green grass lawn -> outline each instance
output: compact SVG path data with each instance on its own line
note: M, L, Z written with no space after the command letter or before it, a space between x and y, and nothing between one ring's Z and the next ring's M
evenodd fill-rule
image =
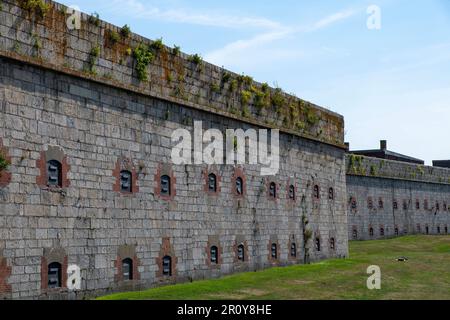
M309 265L300 265L282 268L276 268L255 272L243 273L216 279L156 288L138 292L121 293L99 298L104 300L141 299L177 299L186 300L229 299L233 300L246 299L280 299L284 300L301 299L450 299L450 236L408 236L400 238L386 240L359 242L350 242L350 259L329 260ZM369 265L379 265L382 275L381 290L368 290L366 286L367 277L366 270ZM402 256L410 258L407 262L399 262L395 259Z

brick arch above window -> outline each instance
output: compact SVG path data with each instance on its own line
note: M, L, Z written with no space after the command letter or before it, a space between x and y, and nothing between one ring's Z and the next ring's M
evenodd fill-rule
M116 180L113 187L113 191L126 195L134 194L139 192L139 188L137 183L138 175L134 166L132 160L126 157L121 157L117 159L117 160L113 174ZM129 185L129 191L124 188L124 182L125 176L128 176L128 172L130 175L130 181L128 181Z
M297 185L294 180L295 179L290 179L287 181L286 190L286 198L287 200L292 202L296 202L298 197L298 189Z
M171 201L175 199L176 193L176 179L172 169L170 165L166 164L159 164L156 172L154 177L155 181L155 195L160 198L167 201Z
M267 198L272 201L277 201L279 198L280 188L281 190L280 186L276 180L266 179Z
M203 176L204 180L204 187L203 189L205 193L209 195L216 196L220 194L221 190L221 177L216 169L209 168L202 171ZM213 177L215 181L215 185L213 187Z
M41 291L45 293L46 291L51 290L59 290L67 288L67 279L68 257L66 252L63 248L57 247L59 248L45 248L43 256L41 258ZM60 272L61 282L59 288L49 288L49 266L59 264L61 267Z
M159 255L156 259L156 261L158 268L156 273L156 277L159 278L169 277L169 278L177 276L177 268L176 268L178 261L175 251L172 245L169 237L165 237L162 239L162 243ZM168 273L165 272L164 267L165 261L167 257L170 257L170 269Z
M6 187L11 181L12 176L8 169L8 168L1 171L0 172L0 188ZM8 148L4 147L3 145L3 141L0 137L0 156L9 163L11 163L11 158L9 155Z
M247 192L247 183L246 176L243 169L239 167L236 167L233 174L231 184L232 192L236 197L241 198L245 197ZM241 192L239 192L239 185L241 182Z
M209 236L208 242L206 248L206 257L207 255L206 264L210 267L215 267L219 268L222 263L223 249L221 245L220 244L219 237L217 236ZM214 249L215 251L215 257L213 256L214 254Z
M66 188L70 186L70 182L68 178L68 173L70 170L70 165L68 164L67 157L64 152L63 148L56 146L48 146L46 150L41 152L40 157L36 162L37 167L41 173L36 177L36 181L37 185L44 189L51 189ZM60 179L57 184L50 180L57 178L52 176L53 173L59 175L58 179ZM55 165L57 171L53 170L52 164L58 164L57 166Z

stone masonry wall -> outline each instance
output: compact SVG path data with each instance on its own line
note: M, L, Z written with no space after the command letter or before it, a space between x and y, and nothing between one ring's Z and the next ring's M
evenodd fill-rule
M348 256L346 211L344 151L340 148L286 133L280 135L281 169L276 177L261 177L258 166L170 166L171 132L178 128L192 129L192 120L202 120L205 127L246 129L255 126L205 111L66 74L3 57L0 61L0 135L3 147L11 161L8 171L11 180L0 189L0 284L1 295L7 298L81 298L119 290L139 289L162 284L213 277L235 272L304 262L302 216L306 217L312 236L307 245L311 260ZM47 285L48 264L59 262L64 272L73 263L81 268L81 291L69 291L64 283L61 289L50 289ZM56 157L62 164L64 188L49 188L42 184L43 162ZM117 187L118 168L128 168L137 181L135 192L123 195ZM220 192L212 195L205 193L205 172L214 172L219 176ZM159 176L166 174L172 178L173 198L159 196ZM121 260L132 259L135 280L127 281L123 278ZM211 245L219 247L219 265L208 265L208 252ZM234 176L244 177L244 197L234 196ZM267 187L272 180L278 184L278 200L269 200ZM162 263L165 256L172 257L171 276L164 276ZM245 248L245 262L237 260L237 248L242 243ZM295 201L289 200L287 194L291 183L297 189ZM276 259L271 258L271 246L276 243L278 254ZM296 243L297 250L295 258L290 255L291 244ZM321 240L321 251L314 249L315 239ZM314 186L318 186L320 199L313 198ZM329 244L332 238L337 242L333 250ZM329 198L329 189L333 188L333 198Z
M188 55L135 34L122 36L120 28L83 13L81 17L80 29L69 30L67 24L72 22L65 6L51 1L40 1L45 5L45 10L29 5L27 0L1 0L0 17L0 55L13 58L25 62L121 88L222 115L252 124L279 129L314 140L343 147L344 125L342 116L263 84L254 82L250 77L236 74L205 62L193 55ZM137 60L142 60L143 54L136 55L136 48L141 48L144 53L148 51L153 58L149 65L142 65L146 79L139 77Z
M346 155L347 173L347 203L349 239L364 240L398 236L409 234L448 234L450 225L450 186L449 182L450 170L418 165L395 161Z

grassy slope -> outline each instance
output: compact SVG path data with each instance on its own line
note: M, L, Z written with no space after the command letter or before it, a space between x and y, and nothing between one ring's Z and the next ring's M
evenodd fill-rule
M100 298L105 300L114 299L266 299L450 299L450 236L441 237L429 236L408 236L396 239L350 243L350 259L324 261L316 264L295 266L283 268L275 268L257 272L244 273L230 276L215 280L209 280L171 286L156 288L141 292L121 293ZM370 291L366 287L367 274L366 270L369 265L377 265L381 267L382 277L382 289ZM405 256L410 259L406 262L397 262L396 257Z

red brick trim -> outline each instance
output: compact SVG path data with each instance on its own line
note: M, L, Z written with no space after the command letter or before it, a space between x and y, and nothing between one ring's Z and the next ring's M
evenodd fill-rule
M11 181L11 177L12 177L11 173L7 170L5 170L0 172L0 188L6 187ZM10 163L11 163L11 157L10 157L8 152L8 148L4 147L2 138L0 138L0 154L5 157L6 160Z
M220 266L223 262L223 258L222 260L223 254L223 249L218 242L212 242L208 241L206 249L206 257L207 255L206 261L206 265L211 268L220 268ZM218 263L216 264L212 264L211 261L211 250L210 250L212 246L216 246L218 250Z
M281 185L276 181L274 180L266 179L266 194L269 201L277 202L280 198ZM273 182L275 185L275 198L273 198L270 194L270 186Z
M359 212L358 211L358 207L357 198L354 196L350 196L348 205L350 210L350 212L355 213ZM354 208L353 206L354 203Z
M293 236L291 236L288 245L288 260L292 261L296 261L299 260L300 255L299 252L299 248L300 250L299 244L294 237L294 239L293 240ZM294 258L291 254L291 247L294 242L296 246L296 255Z
M68 173L70 170L70 166L67 161L67 156L65 156L62 149L58 147L49 147L49 150L45 151L41 151L40 158L36 161L36 165L40 172L39 176L36 177L36 181L37 185L43 189L52 190L64 189L70 186L70 182L68 178ZM61 164L61 176L62 183L61 187L49 186L48 187L47 167L47 162L51 160L58 160ZM55 153L59 156L56 158L51 156L52 152L54 155Z
M220 194L221 190L221 177L216 170L211 169L209 170L206 169L202 171L205 183L204 184L204 192L208 195L213 196L217 196ZM210 174L214 174L216 177L216 192L213 192L209 190L209 176Z
M368 197L367 201L367 205L368 209L373 210L371 209L375 209L374 208L373 198L372 197Z
M46 291L57 291L62 289L67 288L67 275L68 261L68 257L64 256L62 261L50 261L45 257L41 257L41 290ZM48 265L52 263L55 262L61 263L61 288L49 289L48 286Z
M244 242L235 242L233 246L234 258L233 260L235 264L242 264L247 263L249 262L249 258L247 241L242 241ZM244 247L244 261L239 260L238 257L238 247L241 245L245 246Z
M171 167L167 165L159 164L156 172L154 177L155 181L155 187L154 192L155 196L167 201L171 201L175 199L176 193L176 179L174 175L173 171ZM163 176L166 175L170 177L170 191L171 191L169 196L163 195L161 195L161 177Z
M163 258L166 256L170 256L172 260L170 261L172 262L171 269L171 277L169 278L173 278L177 276L177 270L176 266L178 261L178 258L176 257L174 249L171 244L170 239L169 237L166 237L162 239L162 243L159 255L156 259L156 262L158 266L158 270L156 272L156 278L160 278L167 277L163 275Z
M232 181L231 189L232 187L232 192L236 198L244 198L246 195L247 181L243 168L239 167L235 167L231 183ZM236 187L236 180L239 176L242 179L243 183L242 193L240 196L237 192Z
M312 197L313 201L317 203L318 202L320 202L321 196L321 189L319 185L318 184L314 184L312 188ZM316 195L316 188L318 188L317 194L318 192L318 197L314 196Z
M134 167L133 162L130 158L122 157L117 160L115 168L113 171L113 177L115 177L115 183L113 186L113 191L126 195L131 196L139 192L139 187L137 183L138 177L135 166ZM128 170L127 171L131 172L132 178L131 192L123 192L121 189L120 173L124 170Z
M280 255L281 251L280 250L280 246L277 239L277 241L270 240L268 244L268 250L269 252L268 257L268 261L273 264L278 264L280 260ZM277 257L276 259L272 257L272 244L276 244L277 248Z
M8 284L8 279L11 274L12 269L11 266L8 266L7 261L7 259L3 257L0 257L0 296L3 294L7 294L12 292L12 289L10 284Z
M298 188L297 183L296 183L290 179L287 181L286 188L286 200L287 198L288 202L295 203L297 202L298 194ZM290 187L291 185L294 186L294 199L291 199L289 196Z
M138 270L139 264L140 266L140 261L136 255L129 257L128 256L124 257L118 255L116 260L115 261L115 265L117 272L114 278L116 282L119 282L124 281L123 277L122 262L123 260L128 258L132 260L132 266L133 268L132 273L133 277L132 281L135 281L140 280L140 274Z

